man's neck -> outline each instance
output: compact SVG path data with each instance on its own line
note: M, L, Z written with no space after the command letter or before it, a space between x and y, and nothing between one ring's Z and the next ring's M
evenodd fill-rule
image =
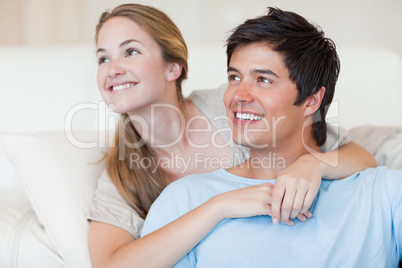
M260 179L276 179L282 171L292 164L302 155L310 154L312 150L319 151L319 147L316 145L315 140L312 138L303 142L289 143L285 146L279 146L275 148L266 148L262 149L250 148L250 157L243 163L228 170L230 173L247 178Z

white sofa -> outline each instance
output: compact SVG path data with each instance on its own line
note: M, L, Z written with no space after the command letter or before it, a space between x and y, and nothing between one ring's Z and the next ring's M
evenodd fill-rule
M91 43L74 46L38 48L34 47L0 47L1 96L0 101L0 267L90 267L87 245L87 227L86 216L97 179L104 166L100 160L110 140L109 130L113 129L117 116L106 108L97 90L95 50ZM400 55L394 51L378 47L345 47L339 46L342 67L334 103L328 116L329 121L350 130L350 135L375 155L379 164L402 169L402 67ZM189 79L184 86L185 95L193 89L214 88L226 81L226 57L221 44L189 44Z

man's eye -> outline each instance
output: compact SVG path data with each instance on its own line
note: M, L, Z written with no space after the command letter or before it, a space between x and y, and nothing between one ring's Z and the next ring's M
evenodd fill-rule
M229 81L240 81L241 79L236 75L229 75L228 78Z
M270 83L272 82L268 79L264 77L259 77L258 81L261 82L266 83Z

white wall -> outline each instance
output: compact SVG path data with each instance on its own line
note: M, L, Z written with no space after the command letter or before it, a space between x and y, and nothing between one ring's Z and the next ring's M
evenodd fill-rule
M140 0L136 2L154 6L166 12L180 28L189 46L189 80L184 83L184 93L188 94L191 90L202 88L212 88L226 80L226 71L224 47L224 41L231 29L245 20L264 14L268 5L294 11L321 26L329 37L335 41L339 48L342 65L340 79L336 90L335 101L339 100L337 106L330 107L342 126L347 128L362 124L379 124L383 125L402 124L402 106L389 105L384 108L378 109L391 101L402 101L402 82L396 73L402 74L402 66L393 52L373 49L360 52L360 48L387 47L398 53L402 52L402 0L340 0L336 1L322 0L249 0ZM82 44L93 45L94 30L101 12L128 1L116 0L0 0L0 45L26 45L31 47L53 45ZM87 62L95 63L95 55L88 55ZM348 50L351 46L359 49L355 50ZM366 52L375 51L375 55ZM350 112L356 105L356 109Z
M182 31L187 42L212 42L222 45L223 41L229 30L246 19L262 15L265 11L267 6L276 6L283 9L294 11L315 22L321 26L327 34L339 44L358 44L362 43L387 46L402 52L402 35L400 31L402 24L402 1L398 0L272 0L255 0L249 1L237 0L139 0L135 2L154 6L166 12L177 24ZM0 44L17 44L38 45L92 42L94 34L94 29L99 16L104 10L129 1L115 0L0 0Z

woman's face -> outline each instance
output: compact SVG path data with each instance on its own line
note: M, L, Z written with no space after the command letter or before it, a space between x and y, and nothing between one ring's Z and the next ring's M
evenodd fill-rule
M118 113L137 113L144 109L149 110L149 106L154 103L162 102L165 97L166 84L168 81L168 71L169 65L163 60L160 47L152 37L139 25L128 18L122 17L114 17L107 20L101 28L98 36L97 45L97 52L98 66L97 81L100 92L106 103Z

